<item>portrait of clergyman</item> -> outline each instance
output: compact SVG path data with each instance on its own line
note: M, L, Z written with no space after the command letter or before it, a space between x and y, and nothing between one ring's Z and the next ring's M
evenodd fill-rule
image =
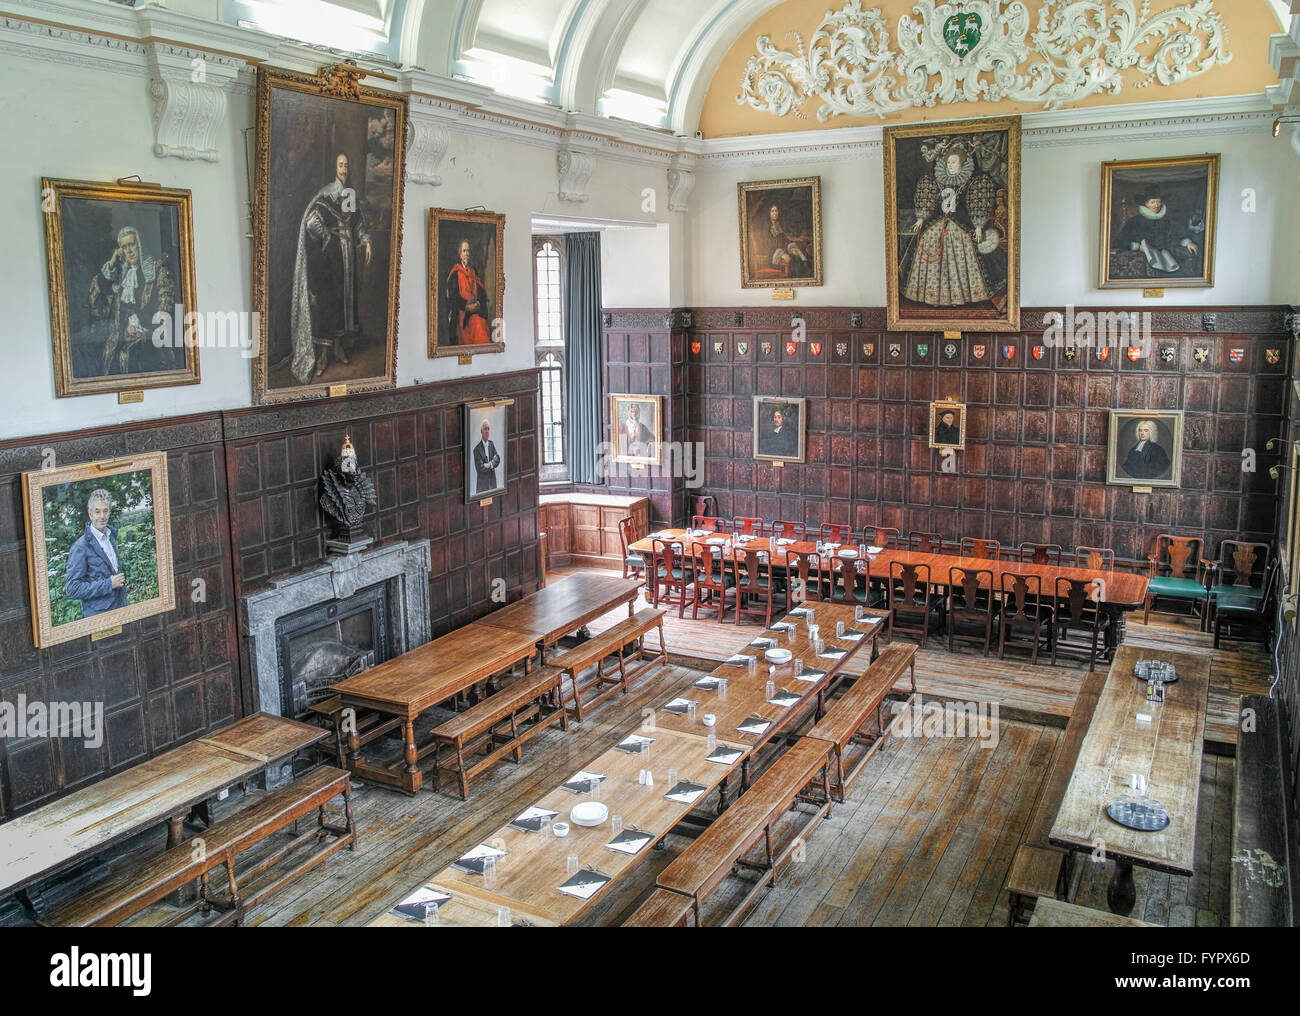
M884 129L887 303L889 329L971 330L1013 331L1019 328L1019 292L1020 120L1015 117L980 121L976 124L926 124Z
M789 399L754 396L754 458L785 462L803 462L805 455L806 425L805 400L801 398Z
M507 403L486 404L465 404L463 411L465 458L466 504L474 503L506 492L508 474Z
M154 453L112 463L91 463L23 473L33 610L34 639L38 647L53 645L173 609L174 598L165 453Z
M960 403L944 401L930 403L929 448L965 449L966 406Z
M429 356L437 356L504 351L502 303L505 285L503 267L504 215L490 212L431 209L429 226Z
M394 386L406 98L358 85L356 99L326 93L318 78L263 70L258 75L254 306L261 315L261 349L254 372L254 396L259 404L327 395L330 386L346 384L349 391L375 390Z
M610 395L610 416L614 432L614 461L646 465L659 464L661 460L660 434L662 426L662 396Z
M766 288L823 285L821 222L820 177L738 183L742 282L743 288Z
M1180 487L1183 416L1182 411L1130 411L1112 410L1110 416L1107 482L1137 486Z
M190 384L199 382L199 349L184 343L185 314L196 311L190 192L128 183L109 184L42 179L57 397L62 397Z
M1101 252L1099 284L1101 288L1202 287L1212 286L1219 155L1103 163L1102 170Z

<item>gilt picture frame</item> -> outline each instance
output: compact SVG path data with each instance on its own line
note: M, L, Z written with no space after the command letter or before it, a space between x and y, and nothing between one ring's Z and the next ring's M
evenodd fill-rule
M468 211L434 208L429 213L428 356L433 357L472 355L504 351L504 241L505 215L489 211Z
M753 396L753 457L760 460L801 463L805 460L807 419L806 399L765 396Z
M1184 411L1156 410L1110 410L1107 452L1107 483L1140 487L1158 487L1177 488L1181 486L1182 449L1184 418Z
M820 176L767 181L742 182L737 185L741 276L742 288L786 288L823 286L823 256Z
M610 410L611 442L613 448L613 462L645 466L660 465L662 460L663 396L653 395L610 394Z

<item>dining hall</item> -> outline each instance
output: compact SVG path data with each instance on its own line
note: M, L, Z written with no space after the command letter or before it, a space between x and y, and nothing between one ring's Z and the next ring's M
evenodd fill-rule
M1237 928L1294 927L1300 905L1300 531L1300 3L1289 0L968 0L2 0L0 122L11 141L0 171L12 224L0 254L5 390L0 434L0 929L122 928L176 950L175 927L350 928L349 948L385 949L373 928L1001 927L1032 944L1036 927L1161 927L1186 949L1232 951Z

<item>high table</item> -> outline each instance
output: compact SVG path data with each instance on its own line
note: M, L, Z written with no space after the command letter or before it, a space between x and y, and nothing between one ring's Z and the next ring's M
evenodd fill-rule
M807 640L806 620L800 620L794 643L780 644L826 674L813 681L796 681L791 663L778 667L777 687L800 693L797 701L785 707L766 702L767 664L750 674L747 667L718 666L709 677L726 677L728 684L725 700L718 691L690 687L683 696L699 699L696 720L660 709L635 733L655 739L648 756L612 747L576 770L606 775L599 796L611 815L621 815L626 829L637 827L651 838L634 856L606 848L611 836L609 821L590 829L573 824L567 837L523 831L505 825L479 842L508 852L498 863L496 885L485 887L483 877L448 867L424 880L419 888L452 895L439 909L440 926L491 926L497 923L498 907L509 907L512 924L559 925L574 923L610 890L607 885L586 901L559 892L558 886L566 880L566 856L577 853L581 867L590 866L611 877L611 885L632 870L648 851L716 789L725 797L725 781L739 768L745 774L755 753L805 713L814 698L819 699L844 663L880 630L879 622L859 641L835 640L836 620L846 620L846 627L867 630L867 624L855 624L853 607L828 603L808 603L827 645L846 650L839 660L816 659ZM569 821L569 810L586 796L557 787L530 804L559 812L554 821ZM741 755L728 764L708 761L707 732L700 719L706 712L716 715L717 744L736 748ZM668 801L667 769L705 788L693 803ZM734 728L753 713L774 720L762 734L742 734ZM372 922L372 926L420 926L390 910ZM637 781L641 769L653 772L655 784L647 788Z
M1210 663L1206 656L1124 645L1118 648L1079 754L1074 771L1049 836L1049 843L1082 853L1100 850L1117 865L1106 894L1112 912L1127 915L1136 901L1132 867L1137 865L1188 877L1194 873L1196 823ZM1170 816L1170 826L1159 832L1132 830L1111 819L1106 810L1111 801L1127 792L1130 774L1145 775L1148 795L1164 805ZM1136 662L1152 658L1174 664L1178 681L1167 686L1164 703L1146 702L1147 684L1133 676Z
M625 579L620 576L596 572L579 572L546 586L488 615L483 621L497 627L529 634L544 653L563 637L625 603L632 615L634 602L642 584L639 579Z
M329 733L322 728L275 716L259 713L157 756L0 826L0 895L69 867L89 853L104 849L166 821L168 849L182 840L184 819L190 811L230 787L322 740Z
M437 749L436 741L417 748L413 721L422 712L452 698L523 661L527 670L536 645L533 635L477 621L334 685L344 707L371 710L391 718L361 734L355 722L350 725L346 762L350 771L359 777L415 795L423 784L418 759ZM386 766L375 765L362 758L361 747L397 726L401 729L404 747L404 758Z

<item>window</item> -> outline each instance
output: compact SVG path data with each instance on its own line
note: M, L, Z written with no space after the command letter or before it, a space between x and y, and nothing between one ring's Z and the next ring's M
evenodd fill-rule
M564 481L569 476L563 432L565 382L562 275L563 263L563 243L559 237L539 237L533 238L535 309L535 340L536 362L540 369L540 385L542 433L540 445L541 465L540 478L542 482Z

